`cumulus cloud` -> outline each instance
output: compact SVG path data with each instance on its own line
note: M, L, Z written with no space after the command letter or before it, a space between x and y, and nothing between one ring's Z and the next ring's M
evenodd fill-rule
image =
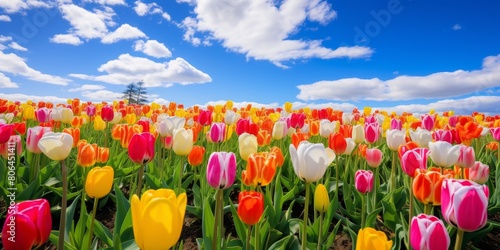
M297 86L300 92L297 96L298 99L306 101L315 100L371 100L384 101L441 98L447 98L460 96L485 90L491 88L500 86L500 55L495 56L489 56L485 58L481 69L472 71L458 70L451 72L439 72L424 76L409 76L403 75L387 80L383 80L376 78L369 79L353 78L347 78L336 80L325 80Z
M19 86L15 83L11 81L11 79L6 76L2 73L0 71L0 88L18 88Z
M130 56L130 54L122 54L117 59L106 62L99 67L97 71L106 73L106 74L95 76L83 74L70 74L70 76L87 80L99 81L114 84L120 84L124 85L135 82L144 81L146 87L168 87L175 83L184 85L198 83L206 83L212 81L211 77L207 74L199 70L181 58L174 59L168 62L160 63L151 60L147 58Z
M70 92L74 92L89 91L102 90L106 88L102 85L85 84L79 87L75 88L74 88L67 90Z
M97 3L103 5L126 5L125 1L123 0L85 0L85 2L92 2Z
M141 30L128 24L123 24L113 32L109 33L103 37L101 41L106 44L113 43L118 42L116 41L124 40L140 38L147 37Z
M0 72L10 73L16 75L20 75L34 81L59 85L67 85L70 80L62 77L45 74L30 67L26 63L24 59L15 54L11 53L6 54L0 51Z
M65 44L76 45L74 46L80 45L83 43L80 39L80 38L72 34L57 34L49 40L52 41L50 42L61 44Z
M5 15L0 15L0 21L7 22L11 22L11 18L9 16Z
M134 2L134 9L137 15L142 16L155 14L159 14L160 15L165 19L169 21L171 20L171 18L169 14L163 11L162 7L160 6L156 3L155 2L151 3L145 3L139 0Z
M42 96L28 95L20 93L12 93L10 94L0 93L0 98L9 100L13 100L23 102L25 102L29 100L36 102L44 101L45 102L50 102L56 104L63 103L67 103L68 98L65 98L53 96Z
M114 92L107 90L95 90L91 91L84 91L80 94L89 101L99 102L103 101L110 102L116 100L122 99L123 94L121 93Z
M198 1L194 10L196 15L195 19L189 17L179 25L187 31L183 38L196 45L200 44L200 40L219 40L224 47L241 54L245 54L247 58L252 58L258 60L268 60L281 67L286 67L282 63L289 60L313 58L329 59L343 57L352 58L369 57L373 52L371 48L361 46L332 48L323 47L321 40L305 40L293 39L292 35L297 33L306 21L315 22L322 24L327 24L336 17L336 13L327 1L317 0L280 1L278 6L273 1L261 0L243 0L239 1L219 0L208 0L204 1ZM201 39L200 36L209 34ZM196 32L200 33L198 37Z
M92 12L74 4L63 4L60 8L63 18L69 22L72 27L70 33L82 38L89 39L96 38L100 38L109 32L108 31L107 24L112 24L112 17L114 13L111 8L107 8L103 11L99 10L99 11Z
M172 54L168 48L162 43L157 41L158 40L149 40L145 42L141 40L138 40L134 45L134 50L136 51L140 51L146 54L147 55L157 58L167 57L171 57L173 55Z
M51 6L46 1L40 0L2 0L4 1L0 1L0 9L4 10L8 13L13 13L34 8L48 8Z

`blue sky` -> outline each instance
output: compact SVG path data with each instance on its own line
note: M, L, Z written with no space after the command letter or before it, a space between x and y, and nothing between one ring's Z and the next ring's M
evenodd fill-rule
M500 3L496 1L432 1L390 0L386 1L262 0L166 0L162 1L94 0L10 0L0 2L0 98L24 101L28 100L62 102L69 98L79 98L84 101L100 102L119 99L127 84L144 80L150 101L166 104L171 101L189 106L221 103L231 99L238 105L252 103L257 106L279 107L289 100L297 108L307 106L316 108L328 106L346 111L367 106L390 111L424 113L431 109L468 114L473 111L500 114Z

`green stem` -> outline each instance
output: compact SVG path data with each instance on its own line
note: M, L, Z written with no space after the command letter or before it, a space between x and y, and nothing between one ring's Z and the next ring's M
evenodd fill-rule
M424 213L428 215L431 215L432 211L432 209L433 205L431 204L424 204Z
M413 178L409 177L410 178L409 191L409 209L408 226L409 224L410 226L413 215L413 199L414 201L413 192L413 187L412 189L413 182ZM408 230L408 241L410 238L410 230Z
M212 249L220 249L219 238L222 239L222 229L223 225L220 223L223 223L222 217L223 213L222 214L223 204L222 205L223 197L223 190L221 189L217 189L215 196L216 205L215 212L215 219L214 234L213 232L214 237L212 240Z
M462 248L462 244L464 232L463 230L457 229L457 232L455 245L454 250L460 250Z
M61 197L62 195L61 202L61 210L60 217L59 232L58 249L64 249L65 228L66 220L67 198L67 190L68 182L67 175L68 175L67 171L67 167L64 160L62 160L61 163L62 192Z
M302 250L306 250L307 248L307 226L308 216L309 194L310 184L307 182L305 182L306 189L305 190L305 202L304 207L305 205L304 212L303 222L302 237Z
M97 209L98 201L99 200L96 196L96 198L94 198L94 202L93 206L92 217L90 227L89 238L88 245L88 249L90 250L92 245L93 231L94 227L94 223Z
M336 162L335 166L336 170L336 186L335 193L338 194L339 188L339 163L338 156L339 158L338 154L335 158L335 162ZM345 181L345 178L344 179Z
M376 209L377 201L377 192L380 181L379 180L379 169L378 166L375 170L374 185L372 193L372 207L374 211Z
M366 195L368 194L361 194L362 202L361 218L361 222L360 227L363 228L365 227L366 208Z
M245 250L250 250L250 246L251 234L252 226L250 225L248 225L247 228L248 229L246 241L245 248Z
M178 170L178 190L177 194L178 196L181 192L182 188L182 174L184 166L183 161L184 158L181 158L179 161L179 166L177 170Z
M139 170L137 178L138 178L137 180L136 195L140 197L142 188L143 177L144 173L144 165L146 164L142 164Z
M259 223L258 221L255 227L254 226L255 230L255 248L256 250L260 249L260 235L259 231L260 225L259 227Z
M321 250L322 248L322 243L323 227L323 212L320 212L319 223L319 234L318 239L317 250Z
M396 176L396 161L397 151L392 151L391 171L391 178L390 189L390 193L392 193L393 192L395 188Z

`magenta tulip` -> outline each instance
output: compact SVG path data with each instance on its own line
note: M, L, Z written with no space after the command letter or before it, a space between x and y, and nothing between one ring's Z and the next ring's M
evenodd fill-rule
M374 122L374 123L365 124L364 130L365 134L365 139L367 143L372 144L370 143L374 143L379 139L380 133L380 127L378 123Z
M206 172L208 184L212 187L216 189L225 189L231 186L234 182L236 174L236 155L232 152L213 152L209 158Z
M492 135L495 140L500 141L500 127L495 127L497 128L491 128L490 130Z
M410 243L414 250L447 250L450 245L450 238L445 226L443 222L438 218L436 216L424 214L420 214L412 218L410 226Z
M292 113L290 117L290 126L296 129L299 129L303 127L305 122L305 114L301 113Z
M0 144L3 144L9 141L10 137L13 133L14 129L14 125L12 124L0 124Z
M134 134L131 138L128 147L128 153L129 157L134 163L139 164L145 164L151 161L154 157L154 152L155 138L150 132L144 132L139 134Z
M390 128L392 130L402 130L402 121L399 119L393 118L391 119Z
M421 116L422 124L421 122L421 127L426 130L431 131L433 130L435 123L435 116L427 114Z
M445 179L443 182L441 190L441 205L443 218L447 223L452 225L465 232L473 232L485 226L488 218L487 210L488 206L489 190L487 185L481 185L469 180Z
M50 113L51 111L47 108L40 108L35 110L35 116L38 122L48 122L50 119Z
M444 141L450 143L454 142L453 141L453 135L450 130L434 130L432 133L432 137L434 141Z
M360 193L365 194L370 192L373 188L374 181L373 174L370 170L357 170L355 174L355 187Z
M211 124L212 122L212 111L208 110L200 110L200 112L198 118L198 124L199 122L202 126L206 126Z
M52 227L52 220L49 201L43 199L38 199L34 200L29 200L17 203L18 204L11 203L7 210L7 214L2 231L2 244L6 250L28 250L33 248L31 247L40 247L46 242L49 237Z
M210 129L209 134L210 132L210 140L215 143L219 143L224 141L226 136L226 124L221 122L222 123L212 123Z
M250 120L248 119L242 119L244 118L240 119L236 122L236 134L239 136L244 133L246 132L248 133L250 125Z
M417 148L406 151L402 156L401 159L401 166L403 170L406 174L412 178L416 175L415 174L416 169L426 169L427 167L427 159L430 151L428 149L424 148Z
M85 111L87 115L91 117L95 115L96 113L96 106L94 105L89 105L85 107Z

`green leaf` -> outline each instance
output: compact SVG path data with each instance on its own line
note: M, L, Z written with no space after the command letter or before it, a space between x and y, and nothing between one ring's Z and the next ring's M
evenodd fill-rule
M113 236L110 230L106 227L99 221L98 220L94 220L94 232L97 237L104 243L109 246L113 246ZM87 225L88 223L89 227L92 219L91 216L87 216L88 220ZM93 235L89 236L92 237L92 236Z
M379 208L369 213L367 217L366 218L365 225L368 227L374 227L375 222L378 215L382 210L382 207L379 207Z
M49 241L56 246L58 245L59 235L59 231L53 230L49 236ZM76 250L78 249L73 246L67 241L66 242L65 240L64 245L65 250Z
M240 239L246 239L247 235L246 230L247 232L245 224L240 220L235 207L232 201L230 200L229 202L231 210L233 217L233 221L236 231L237 234Z
M69 239L70 230L74 235L73 222L74 216L77 206L80 196L79 194L73 201L70 206L68 206L66 210L65 233L65 239Z
M125 220L125 218L128 213L130 209L130 204L123 194L123 193L119 187L115 184L113 187L114 189L114 193L116 208L116 213L114 225L114 234L120 234L121 236L122 231L122 227Z
M205 198L203 213L202 223L203 243L205 249L210 250L211 250L212 246L213 231L215 226L215 219L208 200L208 197Z
M286 250L287 248L288 243L293 236L294 235L289 235L277 241L269 247L269 250Z
M383 210L383 214L384 224L390 228L393 232L396 230L397 220L397 214L396 209L393 203L389 202L385 200L381 200Z

